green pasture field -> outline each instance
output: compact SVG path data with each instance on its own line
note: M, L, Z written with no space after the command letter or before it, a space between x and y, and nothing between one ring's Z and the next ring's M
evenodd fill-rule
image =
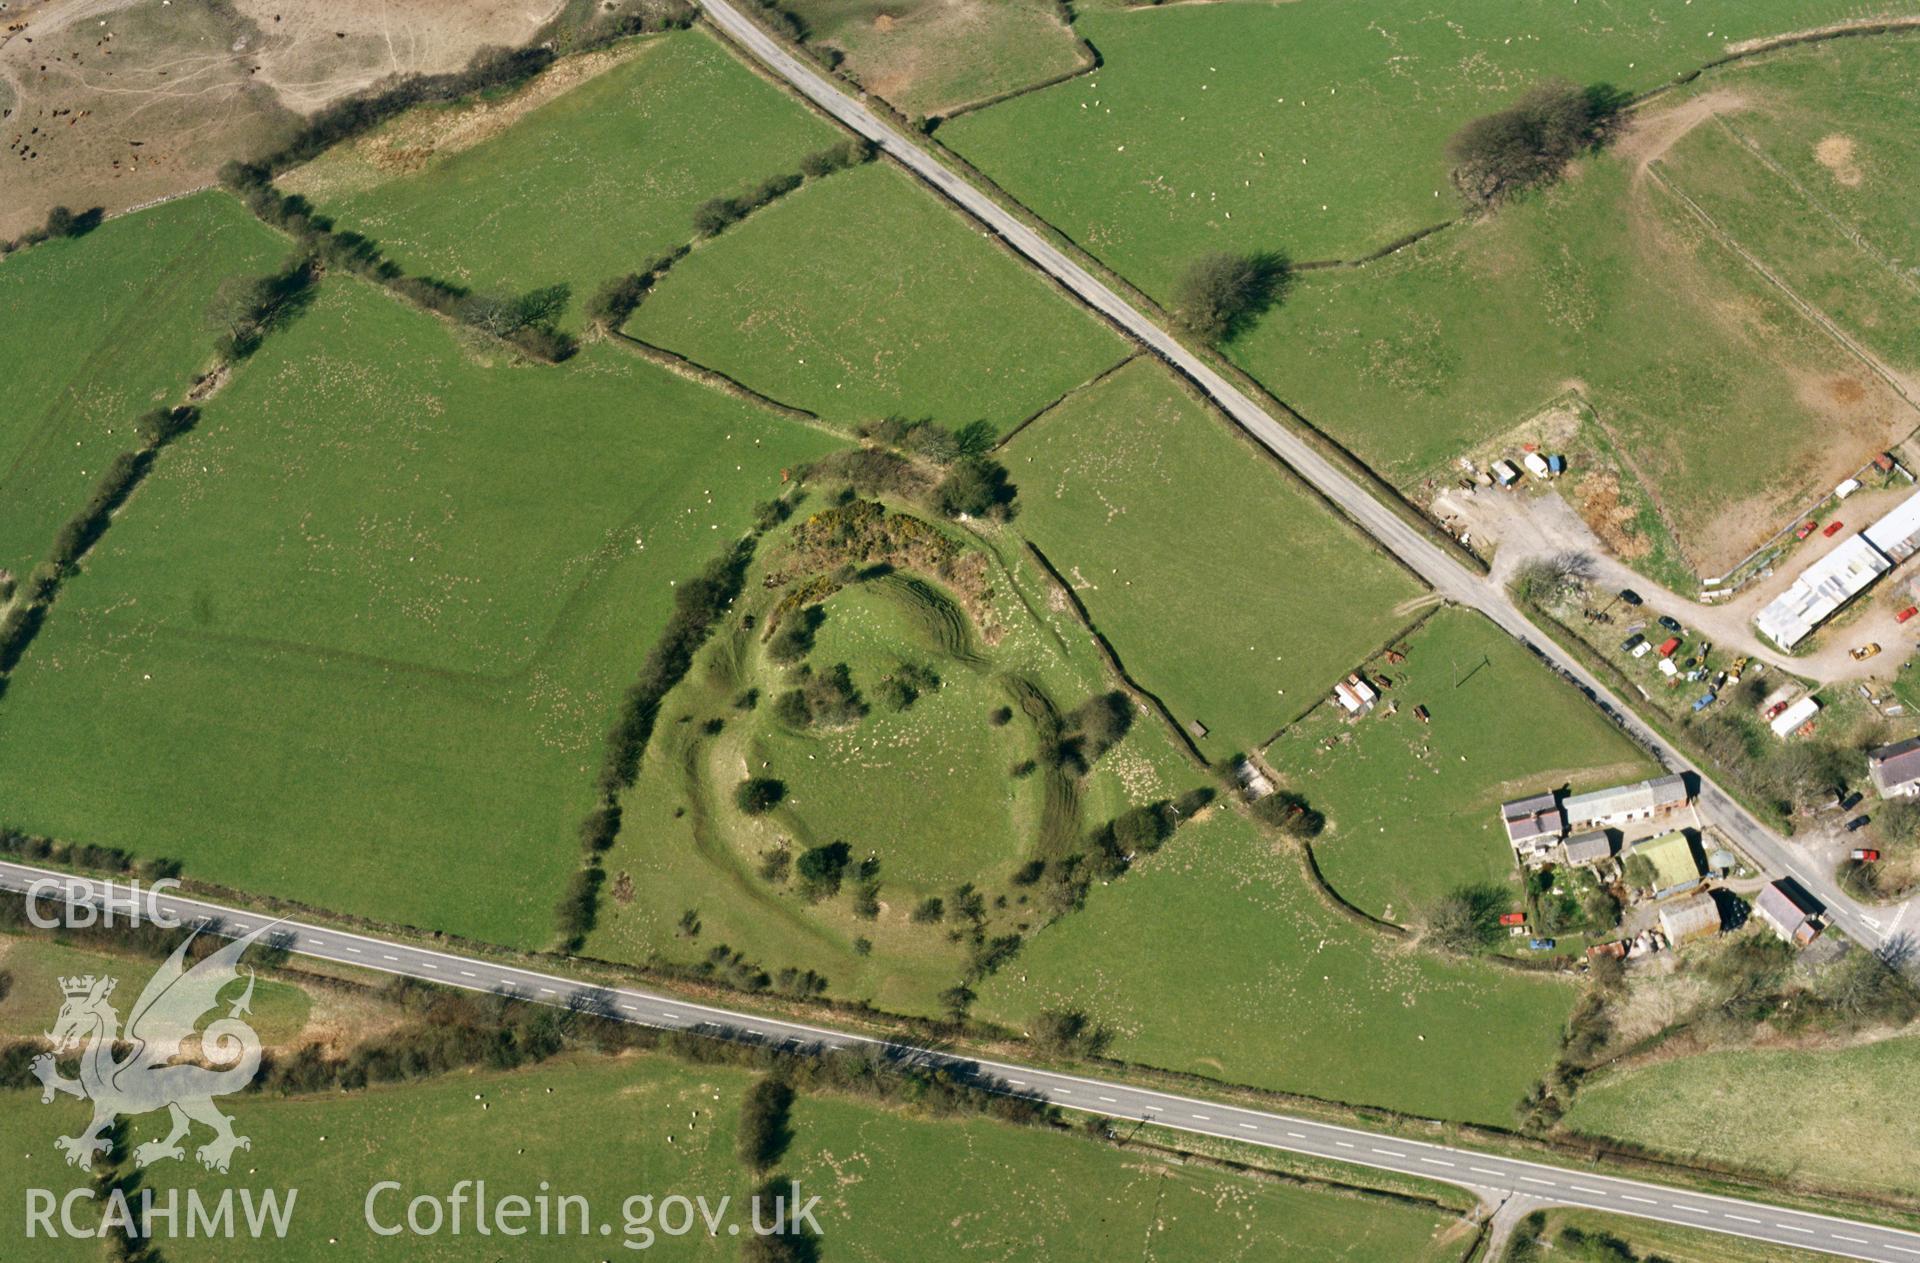
M1570 686L1553 677L1526 650L1477 614L1452 608L1436 612L1401 648L1407 657L1400 665L1376 658L1368 676L1392 681L1372 714L1351 723L1332 702L1287 730L1267 752L1268 760L1330 817L1329 830L1313 844L1322 875L1345 899L1370 913L1405 925L1417 919L1420 909L1457 887L1472 884L1518 885L1513 853L1497 814L1500 801L1565 785L1575 793L1657 774L1658 768ZM1412 711L1424 704L1432 721L1422 724Z
M1920 1179L1920 1122L1911 1111L1887 1106L1890 1085L1911 1082L1920 1064L1920 1038L1908 1036L1834 1050L1734 1050L1691 1055L1606 1075L1584 1084L1563 1125L1579 1134L1627 1140L1684 1160L1697 1159L1740 1166L1770 1176L1802 1179L1821 1185L1866 1189L1913 1188ZM1695 1125L1702 1118L1714 1120L1710 1127Z
M462 1235L376 1237L364 1219L369 1190L384 1180L400 1183L373 1202L380 1223L403 1222L407 1200L422 1194L445 1200L459 1180L485 1180L488 1198L576 1195L589 1199L593 1258L634 1252L645 1257L734 1259L741 1250L725 1223L750 1224L752 1182L733 1151L739 1108L753 1074L729 1067L693 1067L656 1054L571 1059L515 1073L459 1073L420 1083L314 1097L237 1096L221 1103L252 1143L225 1177L187 1161L150 1167L145 1182L163 1199L167 1189L195 1190L208 1199L228 1188L299 1190L286 1239L272 1246L272 1258L294 1261L399 1252L411 1260L469 1259L502 1245L474 1233L470 1203ZM794 1103L791 1143L778 1170L818 1202L822 1257L847 1260L939 1260L962 1253L1007 1260L1084 1258L1119 1249L1167 1260L1289 1259L1305 1263L1438 1263L1459 1257L1466 1236L1445 1210L1318 1185L1304 1186L1117 1150L1070 1133L969 1118L934 1118L853 1098L806 1094ZM85 1123L84 1107L72 1100L42 1108L35 1092L0 1092L0 1117L19 1142L0 1154L0 1178L11 1188L69 1189L85 1183L50 1143ZM729 1202L718 1238L661 1233L658 1204L673 1194ZM99 1243L26 1238L22 1198L0 1210L0 1228L19 1242L10 1256L33 1262L98 1258ZM513 1238L515 1259L580 1258L583 1240L575 1235ZM167 1258L187 1261L231 1256L232 1243L180 1236L166 1242ZM654 1237L627 1223L628 1197L652 1197ZM157 1117L130 1119L135 1144L157 1133Z
M1920 256L1920 224L1912 213L1910 174L1920 162L1920 89L1909 69L1920 48L1920 37L1911 33L1835 41L1786 50L1717 72L1720 86L1749 96L1753 108L1724 116L1726 123L1755 144L1806 191L1809 199L1855 230L1882 255L1911 263Z
M1551 1208L1545 1211L1545 1225L1538 1238L1553 1243L1546 1253L1531 1253L1516 1239L1501 1257L1502 1263L1539 1263L1546 1258L1558 1263L1620 1263L1620 1256L1603 1246L1571 1247L1560 1244L1557 1237L1564 1228L1573 1227L1591 1235L1604 1234L1623 1241L1646 1263L1819 1263L1834 1256L1657 1221L1588 1211Z
M193 377L213 360L214 331L206 308L225 279L266 274L276 268L289 247L224 194L203 193L107 222L84 237L45 242L0 261L0 347L4 347L6 402L0 414L0 567L22 578L45 557L60 525L84 503L109 459L137 445L130 423L149 408L181 402Z
M1920 276L1912 269L1920 238L1910 213L1890 215L1892 208L1910 209L1910 192L1894 172L1920 156L1920 91L1907 69L1920 51L1920 40L1910 36L1842 41L1783 52L1715 78L1715 90L1739 95L1750 107L1717 115L1712 125L1694 128L1673 150L1665 173L1744 248L1759 258L1799 295L1900 371L1920 368L1920 326L1910 317L1920 302Z
M469 1260L484 1245L498 1258L501 1239L476 1236L469 1202L463 1234L375 1236L363 1217L370 1190L382 1180L401 1184L374 1202L381 1223L404 1223L407 1201L418 1195L447 1198L459 1180L485 1180L490 1198L568 1194L588 1197L594 1225L611 1223L611 1237L592 1236L593 1257L625 1255L623 1201L632 1195L730 1197L737 1203L752 1187L734 1152L734 1130L749 1072L725 1067L692 1067L654 1055L611 1060L576 1060L516 1073L458 1073L420 1083L312 1097L234 1096L219 1102L251 1144L226 1176L205 1170L191 1157L149 1168L143 1183L163 1199L171 1187L217 1199L223 1189L299 1190L286 1239L253 1251L287 1261L384 1255L424 1260ZM0 1113L14 1142L0 1156L0 1179L10 1189L83 1187L87 1177L67 1166L51 1141L85 1124L86 1106L66 1098L43 1109L36 1093L0 1092ZM14 1197L0 1213L0 1230L9 1233L10 1257L33 1261L99 1258L99 1243L26 1238L22 1198ZM579 1259L584 1241L574 1236L528 1234L506 1244L514 1259ZM678 1239L659 1237L654 1244L669 1258L736 1258L738 1245L702 1234ZM168 1260L231 1258L234 1242L186 1236L164 1242ZM162 1119L148 1114L129 1119L134 1143L161 1135ZM209 1134L197 1127L192 1144Z
M59 980L64 977L109 976L121 979L114 995L123 1015L162 962L158 959L124 956L60 943L49 939L0 934L0 971L12 976L11 988L0 998L0 1039L38 1039L51 1028L64 1000ZM254 983L251 1024L268 1047L296 1042L317 1011L328 1007L330 997L285 980L261 978ZM246 984L236 981L223 999L237 999Z
M838 142L842 134L748 69L705 33L689 32L653 38L627 47L624 61L544 103L480 143L428 158L424 164L368 186L367 153L381 145L381 134L329 154L284 180L288 189L308 194L343 226L368 234L403 268L477 289L522 291L566 282L574 292L569 323L577 324L580 305L599 285L694 237L693 211L708 198L742 193L770 176L796 171L802 155ZM404 116L389 128L431 129L442 111L427 110Z
M1098 72L958 118L940 129L939 137L1025 204L1147 292L1163 299L1187 262L1210 251L1282 251L1297 260L1355 257L1461 213L1448 177L1447 139L1465 120L1503 107L1533 84L1554 76L1641 92L1723 54L1729 43L1859 16L1848 0L1713 0L1625 12L1610 6L1544 9L1483 0L1459 0L1439 11L1417 0L1374 5L1227 3L1081 12L1075 28L1105 60Z
M751 504L778 493L780 470L823 454L828 439L650 367L614 345L593 346L560 368L518 362L354 279L326 280L314 308L272 339L208 408L197 429L168 449L63 596L0 705L0 795L16 828L182 860L189 877L377 918L531 947L550 940L553 902L579 858L574 829L590 804L604 731L670 608L673 582L697 572L745 529Z
M1070 30L1059 21L1055 0L957 0L787 0L781 7L806 23L809 43L844 53L841 69L905 114L933 114L1009 92L1071 71L1083 64L1084 57Z
M969 539L990 558L995 627L990 641L938 586L904 572L847 586L828 598L808 665L819 671L845 661L871 712L853 727L792 730L773 715L773 700L791 686L788 671L764 657L760 630L783 588L768 590L764 577L787 566L775 535L762 547L741 618L708 646L686 682L668 698L637 783L625 799L622 835L606 859L609 883L590 952L606 959L696 965L722 945L769 971L809 968L829 979L829 994L916 1015L940 1013L939 994L959 980L966 946L949 941L950 923L916 924L910 916L922 900L968 882L1008 903L989 914L996 933L1028 931L1042 919L1007 881L1052 825L1072 840L1130 805L1172 797L1199 779L1166 770L1166 736L1147 717L1085 777L1069 782L1065 823L1049 815L1047 773L1015 778L1012 765L1035 755L1036 732L1019 707L1019 680L1065 712L1107 687L1092 645L1066 612L1048 605L1042 578L1001 540ZM879 915L870 921L855 914L851 872L838 896L810 904L792 880L778 885L759 872L764 856L784 846L796 860L805 847L847 841L855 861L879 858ZM893 712L878 698L878 681L905 661L933 668L943 682L904 712ZM789 796L758 819L740 813L731 795L749 774L781 779ZM996 728L988 717L1002 705L1015 711L1014 721ZM758 688L759 705L745 711L738 699ZM691 909L700 931L689 936L680 921Z
M1444 1211L1405 1201L1271 1181L1089 1143L1076 1137L968 1118L926 1120L836 1097L804 1096L792 1117L796 1138L788 1165L804 1188L825 1190L820 1217L827 1228L823 1255L853 1263L913 1263L963 1257L1021 1260L1094 1259L1120 1253L1156 1260L1286 1260L1290 1263L1433 1263L1459 1259L1467 1242L1459 1221Z
M1005 449L1004 461L1021 489L1018 529L1037 544L1072 585L1135 678L1163 699L1183 724L1198 719L1212 731L1201 747L1212 757L1260 745L1413 618L1394 609L1420 595L1419 584L1350 529L1336 514L1242 442L1156 363L1142 359L1070 399L1021 432Z
M733 376L769 396L843 424L895 414L930 416L954 429L982 419L1000 433L1123 358L1125 347L1118 337L892 167L877 162L806 186L707 243L674 267L628 323L628 332Z
M1240 815L1218 807L1209 819L1186 825L1165 848L1108 888L1096 888L1085 909L1041 932L1010 968L983 984L976 1012L1022 1030L1046 1009L1079 1010L1114 1031L1109 1055L1136 1063L1325 1099L1504 1127L1513 1125L1515 1107L1552 1061L1577 989L1566 980L1433 956L1335 913L1310 886L1299 856L1269 840Z
M1644 488L1669 523L1688 569L1719 575L1774 532L1783 513L1833 484L1912 428L1913 412L1708 232L1624 152L1594 158L1557 188L1468 229L1450 231L1367 268L1308 273L1278 310L1231 350L1235 359L1380 473L1420 499L1455 480L1454 457L1514 454L1502 439L1573 390L1585 398L1623 484ZM1677 151L1659 165L1684 184L1686 157Z

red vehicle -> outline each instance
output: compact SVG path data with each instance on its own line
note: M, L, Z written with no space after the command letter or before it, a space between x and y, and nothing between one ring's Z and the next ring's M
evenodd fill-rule
M1835 519L1822 531L1823 537L1830 538L1840 532L1844 527L1843 521Z
M1811 520L1804 523L1796 529L1796 539L1800 540L1804 540L1811 536L1817 528L1817 523Z
M1787 701L1780 701L1769 708L1762 717L1766 720L1770 721L1785 711L1789 704Z
M1868 863L1880 861L1880 853L1877 849L1865 848L1858 848L1851 850L1851 860Z
M1658 646L1657 653L1664 658L1670 658L1677 651L1681 644L1680 638L1669 638Z
M1920 612L1920 607L1912 606L1908 606L1896 615L1896 621L1899 623L1904 623Z
M1526 918L1523 912L1511 912L1501 915L1499 923L1503 926L1520 926L1525 924Z

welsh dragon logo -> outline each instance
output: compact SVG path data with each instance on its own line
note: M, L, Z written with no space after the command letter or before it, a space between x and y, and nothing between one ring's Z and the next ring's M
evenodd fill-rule
M132 1153L138 1167L185 1156L181 1143L196 1121L215 1130L214 1138L196 1150L204 1166L225 1173L236 1150L250 1148L249 1138L235 1134L232 1119L213 1107L214 1098L240 1091L252 1081L261 1063L261 1041L250 1025L239 1019L250 1011L255 979L249 967L245 992L231 1004L226 1015L196 1033L198 1018L217 1007L219 992L239 978L238 960L268 926L231 942L188 969L184 958L198 932L186 939L150 979L130 1011L124 1032L111 1001L118 979L89 976L60 979L65 1000L49 1038L54 1052L36 1057L30 1067L43 1086L43 1105L62 1093L93 1102L92 1121L79 1135L56 1140L71 1165L90 1170L95 1156L111 1147L101 1135L117 1116L168 1110L172 1129L164 1139L140 1144ZM56 1066L56 1057L79 1051L78 1079L67 1079ZM216 1067L177 1061L197 1033L200 1058Z

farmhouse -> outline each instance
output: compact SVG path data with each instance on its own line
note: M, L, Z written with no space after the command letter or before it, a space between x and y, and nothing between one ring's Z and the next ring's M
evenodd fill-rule
M1654 876L1651 882L1655 899L1661 899L1691 889L1701 882L1701 872L1691 844L1684 834L1676 831L1640 843L1633 848L1632 854L1646 860L1652 867Z
M1501 818L1511 844L1522 859L1543 855L1565 832L1565 817L1559 806L1556 794L1548 792L1501 804Z
M1890 561L1863 535L1856 535L1810 566L1781 594L1761 610L1755 619L1759 630L1784 649L1790 649L1867 588L1892 567Z
M1912 797L1920 794L1920 738L1914 738L1877 748L1868 753L1869 772L1876 788L1882 798Z
M1822 909L1796 885L1783 880L1773 882L1761 891L1754 905L1757 916L1787 942L1803 947L1812 942L1820 933L1820 928L1814 919Z
M1570 827L1581 830L1623 826L1637 821L1653 819L1688 805L1689 797L1684 778L1678 775L1670 775L1629 785L1619 786L1570 797L1563 803L1566 820Z
M1806 722L1814 717L1820 709L1820 703L1811 695L1796 702L1770 721L1770 727L1776 736L1784 740Z
M1692 898L1664 907L1659 914L1659 924L1670 945L1675 947L1690 940L1717 934L1723 926L1716 900L1710 894L1701 894Z
M1565 860L1568 864L1577 866L1595 864L1610 858L1613 852L1612 838L1607 832L1595 830L1578 834L1568 838L1564 845Z

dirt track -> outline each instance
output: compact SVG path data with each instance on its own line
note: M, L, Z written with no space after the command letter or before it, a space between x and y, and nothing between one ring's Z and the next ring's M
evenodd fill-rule
M1717 644L1822 683L1892 678L1911 650L1915 633L1894 620L1916 575L1903 569L1888 575L1841 624L1819 637L1815 651L1803 656L1790 656L1759 637L1752 622L1758 610L1788 587L1803 569L1914 492L1904 487L1888 491L1860 492L1844 503L1837 516L1849 527L1831 539L1817 536L1794 551L1779 569L1727 601L1708 605L1657 584L1618 561L1561 495L1479 490L1470 501L1451 492L1442 497L1449 511L1467 524L1477 538L1499 542L1492 565L1494 580L1505 585L1525 562L1572 550L1593 558L1598 589L1631 588L1646 598L1650 617L1667 613ZM1862 663L1854 661L1847 650L1870 641L1882 645L1883 653Z

